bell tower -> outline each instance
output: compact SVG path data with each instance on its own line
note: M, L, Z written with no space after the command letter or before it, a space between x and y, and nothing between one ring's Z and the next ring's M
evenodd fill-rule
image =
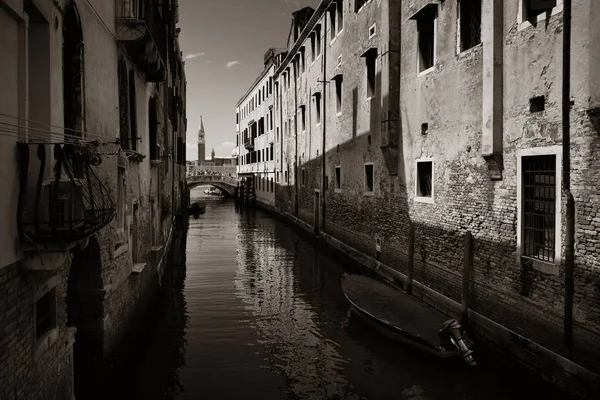
M203 165L205 162L205 132L202 117L201 115L201 120L199 129L198 134L198 165Z

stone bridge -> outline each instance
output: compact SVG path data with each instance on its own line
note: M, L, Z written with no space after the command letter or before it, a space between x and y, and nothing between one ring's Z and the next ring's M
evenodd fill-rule
M236 191L238 184L238 178L227 175L219 174L214 175L210 174L203 174L197 175L188 176L186 180L189 189L202 185L210 185L215 187L221 190L231 197L235 197Z

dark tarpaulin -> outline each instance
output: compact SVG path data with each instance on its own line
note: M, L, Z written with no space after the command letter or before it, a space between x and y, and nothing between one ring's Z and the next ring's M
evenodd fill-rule
M350 301L354 303L363 310L386 323L399 328L414 336L419 337L434 346L442 345L438 333L443 323L450 318L412 297L372 278L358 275L345 275L342 279L342 287L343 291Z

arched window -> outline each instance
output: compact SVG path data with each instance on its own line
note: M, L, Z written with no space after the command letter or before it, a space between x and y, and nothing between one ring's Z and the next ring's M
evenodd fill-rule
M64 113L64 125L66 134L81 136L81 132L84 130L83 121L84 108L83 77L83 59L84 51L82 30L79 13L73 1L69 1L65 10L63 25L63 91Z

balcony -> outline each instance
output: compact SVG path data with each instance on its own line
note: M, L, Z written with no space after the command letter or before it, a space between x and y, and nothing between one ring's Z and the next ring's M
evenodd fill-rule
M84 240L110 223L115 213L115 204L108 191L93 170L102 162L93 145L81 144L18 143L20 189L17 220L19 235L26 250L28 245L36 249L41 245L53 249L69 248Z
M245 149L249 151L253 151L254 149L255 143L254 138L249 138L244 140L244 145Z
M166 77L166 42L167 36L166 21L163 17L163 11L157 0L117 0L116 17L116 34L117 40L125 44L136 65L145 73L148 82L162 82Z

